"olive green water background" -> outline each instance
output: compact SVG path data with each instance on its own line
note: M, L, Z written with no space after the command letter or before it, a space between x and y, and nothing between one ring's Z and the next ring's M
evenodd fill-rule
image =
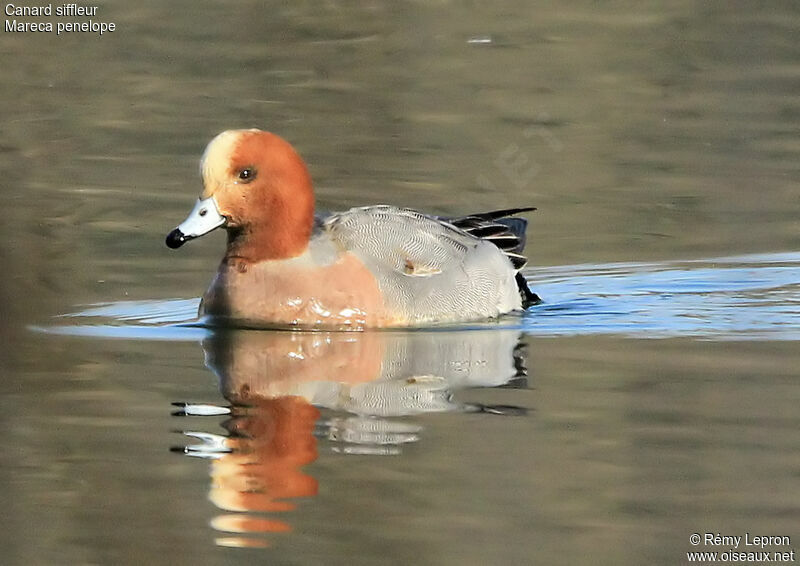
M212 234L175 252L163 246L164 235L185 217L200 190L197 162L209 138L228 127L262 127L290 139L309 163L321 209L389 202L443 214L534 204L527 249L535 266L698 259L796 251L800 242L800 7L792 2L342 2L142 2L100 3L97 19L116 22L116 31L105 36L0 33L1 361L0 500L3 504L0 564L684 564L691 533L788 535L800 547L800 351L795 340L710 340L589 335L570 337L528 336L529 388L462 391L463 400L527 407L528 415L512 417L454 413L417 416L423 437L396 457L346 456L323 450L307 471L319 481L321 491L291 514L292 532L269 537L270 549L236 549L215 547L207 463L168 452L185 423L170 415L172 401L224 402L197 343L56 336L29 330L93 302L200 297L209 282L224 243L223 233Z

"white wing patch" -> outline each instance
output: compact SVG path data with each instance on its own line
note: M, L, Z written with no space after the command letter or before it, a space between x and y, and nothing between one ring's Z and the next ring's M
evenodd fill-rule
M402 274L413 277L428 277L442 273L441 269L422 264L415 264L412 260L407 258L404 264Z

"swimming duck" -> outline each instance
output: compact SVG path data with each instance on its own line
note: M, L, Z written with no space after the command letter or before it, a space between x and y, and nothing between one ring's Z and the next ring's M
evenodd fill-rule
M269 132L254 129L224 131L209 143L200 162L204 189L187 219L167 235L166 245L172 249L222 226L228 233L226 253L200 307L200 314L248 325L363 328L370 327L421 326L434 323L466 321L495 317L540 302L519 272L526 262L522 252L526 220L509 217L534 208L516 208L447 219L399 207L383 205L362 207L339 213L315 214L312 181L304 161L287 141Z

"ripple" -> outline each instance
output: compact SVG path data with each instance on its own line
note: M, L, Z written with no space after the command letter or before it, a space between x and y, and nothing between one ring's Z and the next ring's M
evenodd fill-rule
M549 336L613 334L641 338L660 338L684 336L710 340L800 340L800 253L776 253L670 262L588 264L534 268L524 271L529 284L546 302L523 313L506 316L497 321L443 326L441 330L468 330L492 327L517 328L530 335ZM197 341L208 335L209 329L196 315L199 299L170 299L91 304L77 312L58 316L78 323L30 327L34 330L50 333L92 337L158 340Z
M618 334L641 338L657 338L683 336L720 340L800 340L800 253L782 253L719 258L678 262L585 265L552 267L532 270L526 274L530 285L547 301L544 305L529 310L522 317L522 328L527 334L546 335Z

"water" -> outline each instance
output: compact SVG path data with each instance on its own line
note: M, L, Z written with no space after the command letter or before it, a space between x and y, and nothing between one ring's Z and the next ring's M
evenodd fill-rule
M690 337L714 340L798 340L800 325L800 253L781 253L675 262L559 266L525 270L529 285L545 298L544 302L522 314L514 313L495 321L480 323L441 325L440 330L462 330L484 328L518 328L528 335L547 336L609 334L643 338ZM126 301L91 305L84 310L64 315L65 319L89 320L84 324L68 324L34 328L47 333L104 337L179 340L197 340L211 333L197 317L199 298L150 301Z
M691 533L787 535L797 547L800 453L798 189L798 11L794 5L573 3L559 6L337 2L254 5L233 13L225 3L113 2L103 4L99 18L116 21L119 31L103 37L0 34L0 160L4 206L0 255L7 270L0 290L1 494L6 520L0 538L2 564L369 564L686 563L688 550L727 550L690 546ZM199 191L196 163L207 140L223 128L266 127L292 140L310 164L321 209L385 202L448 214L532 204L526 277L546 303L498 321L429 330L350 333L233 331L209 328L195 320L196 305L222 252L223 237L216 233L174 252L163 247L163 236L183 218Z

